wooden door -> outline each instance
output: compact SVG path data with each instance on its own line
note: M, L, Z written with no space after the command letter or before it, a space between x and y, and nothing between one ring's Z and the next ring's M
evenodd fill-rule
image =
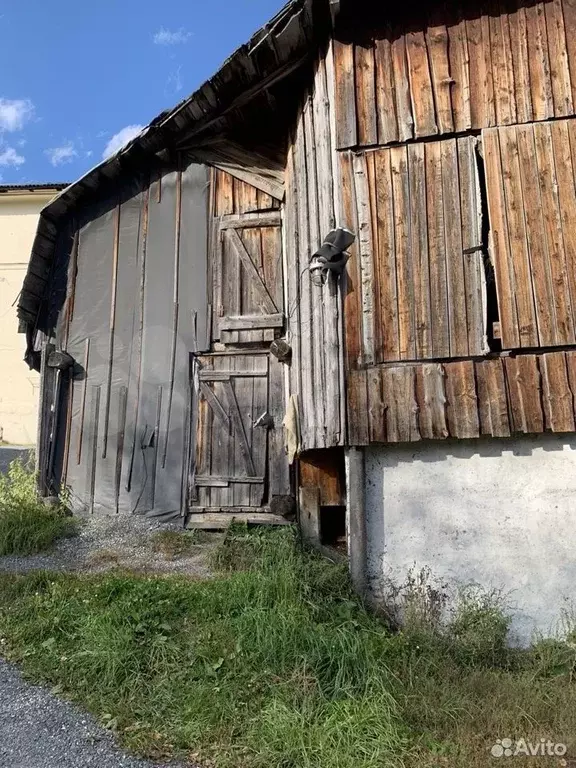
M268 431L271 426L271 419L268 413L268 355L262 354L213 354L197 358L194 389L197 397L196 453L192 476L191 513L210 511L240 511L244 509L259 508L264 505L267 482Z
M283 303L281 220L279 212L274 211L266 214L226 215L216 219L217 233L215 296L216 315L213 332L214 339L228 345L263 343L268 343L281 333L284 324Z

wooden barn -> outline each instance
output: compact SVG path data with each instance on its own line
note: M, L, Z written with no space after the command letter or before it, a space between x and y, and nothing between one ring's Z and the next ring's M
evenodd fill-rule
M400 588L415 568L442 582L475 582L512 593L518 638L552 627L576 579L573 513L576 490L576 0L379 4L363 0L292 0L193 95L158 117L132 142L61 193L42 213L18 312L28 337L27 361L42 371L38 463L42 494L68 489L75 509L178 518L189 526L220 527L234 517L255 522L284 522L296 513L305 536L324 545L346 544L357 587L384 595L388 582Z

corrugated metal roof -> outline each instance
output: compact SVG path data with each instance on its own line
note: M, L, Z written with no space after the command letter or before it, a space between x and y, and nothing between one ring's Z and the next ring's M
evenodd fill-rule
M41 269L35 272L41 274L52 261L60 224L79 206L86 204L110 190L121 175L141 172L152 164L157 153L175 146L177 141L190 132L215 128L222 117L237 109L272 83L279 73L301 66L314 55L316 48L316 21L330 12L327 0L289 0L283 9L230 57L215 75L190 96L171 109L160 114L136 137L114 155L101 163L55 197L42 211L30 261L29 272L34 271L35 262ZM35 292L25 279L18 308L18 316L29 324L35 324L41 303L38 297L38 277L34 276Z
M69 186L69 182L57 182L53 183L22 184L0 184L0 193L7 193L15 191L32 191L30 192L55 190L60 191Z

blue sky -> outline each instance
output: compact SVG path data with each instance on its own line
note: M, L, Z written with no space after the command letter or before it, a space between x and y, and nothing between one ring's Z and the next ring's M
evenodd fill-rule
M0 0L0 183L9 184L73 181L101 160L105 152L113 149L164 109L172 106L193 91L218 69L222 61L281 8L284 0L78 0Z

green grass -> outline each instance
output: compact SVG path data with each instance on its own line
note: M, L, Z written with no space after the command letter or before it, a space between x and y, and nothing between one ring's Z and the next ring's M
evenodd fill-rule
M176 559L184 557L189 557L200 552L199 545L209 542L214 535L201 530L180 531L166 530L161 530L151 535L152 550L161 554L168 559Z
M118 572L101 575L32 574L0 577L0 647L34 679L45 681L87 706L130 748L147 755L185 755L222 768L428 768L492 765L489 750L497 738L546 738L572 744L576 733L576 688L572 682L576 653L567 643L546 642L527 652L511 651L503 643L506 621L491 600L467 594L453 623L446 629L418 624L400 633L392 633L353 596L345 569L300 550L291 530L251 532L235 527L213 554L213 563L222 573L213 580L193 581L178 577L150 577ZM553 764L531 757L530 766Z
M31 555L50 548L58 538L71 535L76 531L76 523L65 514L62 506L47 507L37 498L36 491L35 476L32 468L20 460L15 460L11 464L7 475L0 475L0 555Z

